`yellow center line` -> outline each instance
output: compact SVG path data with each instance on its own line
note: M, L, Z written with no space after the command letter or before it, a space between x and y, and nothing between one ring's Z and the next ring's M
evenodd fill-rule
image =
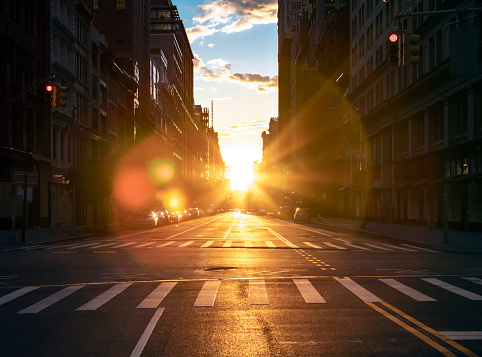
M477 357L477 354L476 354L464 347L442 334L436 331L417 320L406 314L400 310L385 302L380 302L385 306L406 319L428 332L435 336L441 340L455 348L468 356Z
M410 332L431 346L436 349L444 355L448 357L455 357L457 356L447 349L431 339L415 329L399 319L377 306L373 303L369 302L364 302L369 306L386 317L394 322L406 330Z

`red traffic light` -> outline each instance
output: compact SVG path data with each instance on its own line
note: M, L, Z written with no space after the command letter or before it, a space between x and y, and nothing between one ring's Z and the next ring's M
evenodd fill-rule
M53 86L51 85L47 85L45 88L47 92L52 92L53 90Z
M398 41L399 39L399 35L396 33L392 33L389 37L389 41L394 43Z

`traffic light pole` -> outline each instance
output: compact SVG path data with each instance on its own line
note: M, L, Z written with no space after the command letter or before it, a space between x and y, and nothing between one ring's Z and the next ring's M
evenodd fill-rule
M39 85L49 80L54 77L55 77L55 74L51 74L35 83L29 87L20 92L20 93L9 99L4 103L1 104L0 109L21 97L24 94L28 92Z

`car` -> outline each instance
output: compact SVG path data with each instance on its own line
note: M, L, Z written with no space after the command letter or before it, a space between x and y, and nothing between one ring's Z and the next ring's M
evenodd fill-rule
M294 207L292 206L283 206L279 208L278 214L278 218L283 219L290 219L292 218L295 211Z
M304 208L298 207L295 212L294 215L294 219L295 223L298 222L310 222L311 220L311 218L310 213L308 208Z

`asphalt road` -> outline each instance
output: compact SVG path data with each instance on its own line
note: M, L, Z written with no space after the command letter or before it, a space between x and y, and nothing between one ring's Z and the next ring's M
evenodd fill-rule
M238 213L226 213L169 226L120 233L115 235L11 249L0 251L0 356L444 356L482 356L482 260L478 254L447 253L414 244L323 228L314 224L300 224Z

